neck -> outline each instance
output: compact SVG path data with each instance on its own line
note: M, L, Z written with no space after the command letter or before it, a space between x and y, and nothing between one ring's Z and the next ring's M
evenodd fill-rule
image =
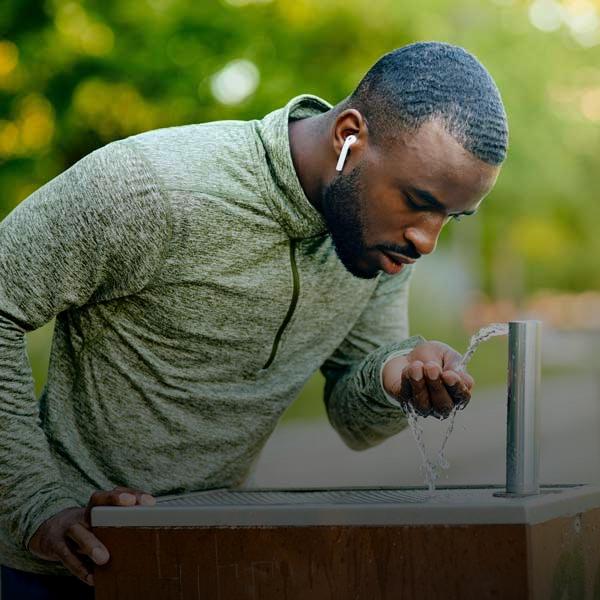
M289 122L288 129L292 159L299 181L308 200L322 214L322 197L326 182L326 173L332 170L332 151L329 143L333 109L323 114L295 121Z

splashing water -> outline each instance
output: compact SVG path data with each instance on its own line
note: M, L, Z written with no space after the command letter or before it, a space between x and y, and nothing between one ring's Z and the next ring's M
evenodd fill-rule
M420 417L411 403L405 405L409 427L418 447L422 461L422 469L425 474L425 481L430 491L435 491L435 486L441 471L450 468L445 455L445 447L454 427L456 412L463 409L465 405L455 405L447 418L449 419L449 424L434 462L429 460L423 438L423 429L419 422ZM479 345L494 336L507 335L509 330L508 323L493 323L482 328L472 336L467 350L461 359L457 371L463 372Z

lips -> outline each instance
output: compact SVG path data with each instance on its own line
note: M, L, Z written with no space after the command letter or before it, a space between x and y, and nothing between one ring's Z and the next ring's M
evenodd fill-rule
M416 261L403 255L392 251L386 250L381 250L382 254L388 257L393 262L397 264L412 264Z
M405 262L399 262L396 258L392 258L392 256L386 252L380 251L382 258L381 262L381 266L382 270L388 274L393 275L399 273L404 267Z
M389 274L397 274L403 269L405 264L411 264L415 263L415 259L410 258L402 254L390 250L378 249L382 258L380 264L381 270L382 270Z

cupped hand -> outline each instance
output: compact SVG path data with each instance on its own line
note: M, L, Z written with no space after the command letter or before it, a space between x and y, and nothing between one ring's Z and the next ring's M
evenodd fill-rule
M470 401L474 380L467 372L458 369L462 356L448 345L437 341L420 343L409 355L392 359L386 363L383 373L383 381L386 391L403 404L411 405L417 413L423 416L433 415L438 418L446 418L455 406L462 409Z
M96 506L117 506L154 505L156 501L150 493L119 486L110 491L98 490L92 493L86 507L74 507L65 509L43 522L30 540L28 548L31 553L44 560L61 562L70 572L88 585L93 586L93 565L104 565L110 558L108 550L91 531L91 509Z

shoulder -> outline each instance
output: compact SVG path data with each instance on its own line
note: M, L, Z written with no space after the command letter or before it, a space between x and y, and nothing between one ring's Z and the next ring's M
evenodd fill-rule
M179 190L202 191L216 195L233 180L244 185L252 185L253 181L247 174L256 174L257 166L256 136L252 121L239 121L229 120L198 124L191 124L154 130L126 138L123 142L137 149L153 168L167 189Z

